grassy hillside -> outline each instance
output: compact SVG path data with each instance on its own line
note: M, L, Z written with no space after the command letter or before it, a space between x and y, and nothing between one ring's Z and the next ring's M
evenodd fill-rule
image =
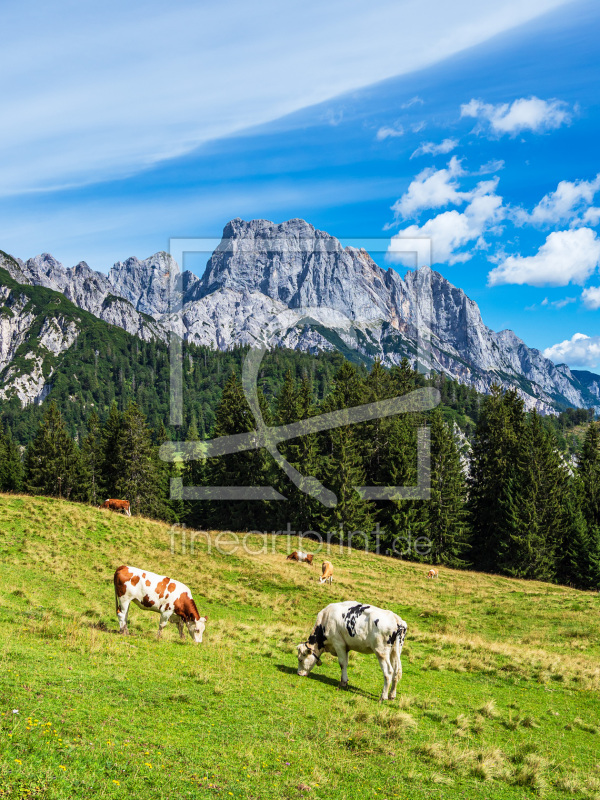
M425 579L427 568L372 555L332 553L336 580L332 587L317 585L318 569L285 561L283 538L262 555L208 553L205 539L197 539L195 555L170 552L171 538L167 525L49 499L0 495L0 797L83 798L395 798L447 798L600 797L599 733L600 596L543 584L441 569L439 581ZM295 645L307 637L318 610L330 601L353 599L394 609L409 623L398 700L379 706L382 677L375 657L350 655L350 691L338 692L339 666L329 654L308 680L296 676ZM191 586L199 608L210 616L203 644L179 643L176 626L169 626L161 643L156 640L158 616L131 608L131 638L116 636L112 574L122 562L173 575Z

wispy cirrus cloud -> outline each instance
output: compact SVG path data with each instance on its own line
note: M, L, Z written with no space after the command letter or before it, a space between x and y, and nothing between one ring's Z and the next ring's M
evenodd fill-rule
M438 144L431 142L424 142L414 151L410 157L411 159L423 155L432 155L447 154L456 148L459 142L457 139L447 138Z
M479 123L482 130L486 129L496 136L508 135L513 136L525 131L539 133L558 128L562 125L570 123L572 116L572 112L566 103L557 99L545 100L533 96L529 98L519 98L510 103L490 104L478 99L472 99L468 103L461 105L461 117L475 118Z
M394 126L383 126L379 128L376 134L376 138L379 142L388 138L393 138L400 137L404 135L404 129L402 125L396 125Z
M600 242L594 230L582 228L552 232L535 255L530 256L510 255L488 274L488 285L493 286L508 284L540 286L565 286L570 283L583 284L593 273L600 263Z

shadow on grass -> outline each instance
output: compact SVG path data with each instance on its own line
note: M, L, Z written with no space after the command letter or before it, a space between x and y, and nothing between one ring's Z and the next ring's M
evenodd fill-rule
M302 680L313 680L339 689L339 681L324 675L318 673L312 672L305 678L300 678L297 674L297 670L296 668L281 664L277 664L276 667L280 672L291 675L295 675ZM345 691L350 694L358 695L370 699L378 699L378 695L366 691L349 685Z

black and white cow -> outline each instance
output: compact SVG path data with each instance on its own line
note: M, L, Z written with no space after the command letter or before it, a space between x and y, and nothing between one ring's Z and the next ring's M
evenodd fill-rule
M315 626L307 641L297 646L298 658L298 675L304 677L308 675L315 665L321 666L320 657L325 651L336 655L341 668L340 688L346 688L348 684L348 654L350 650L362 653L375 653L379 661L384 677L384 685L380 701L395 699L398 679L402 677L401 653L408 625L395 612L350 601L329 604L318 613Z

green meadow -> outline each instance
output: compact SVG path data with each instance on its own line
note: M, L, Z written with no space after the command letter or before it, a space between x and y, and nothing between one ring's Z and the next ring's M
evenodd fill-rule
M319 568L285 561L286 540L248 541L256 553L218 554L214 546L215 533L196 537L194 554L181 552L181 534L177 532L172 554L170 528L162 522L126 517L55 499L2 495L0 503L0 797L21 798L313 798L600 798L600 595L552 585L440 568L439 580L426 580L427 566L333 548L334 584L318 585ZM350 690L338 692L339 666L330 654L308 679L297 677L295 646L311 632L317 612L328 603L350 598L398 612L409 623L397 701L378 704L383 679L376 658L350 654ZM112 575L123 562L177 578L190 586L200 611L210 616L202 645L179 641L176 625L169 625L161 641L157 641L158 615L130 608L130 637L118 636Z

